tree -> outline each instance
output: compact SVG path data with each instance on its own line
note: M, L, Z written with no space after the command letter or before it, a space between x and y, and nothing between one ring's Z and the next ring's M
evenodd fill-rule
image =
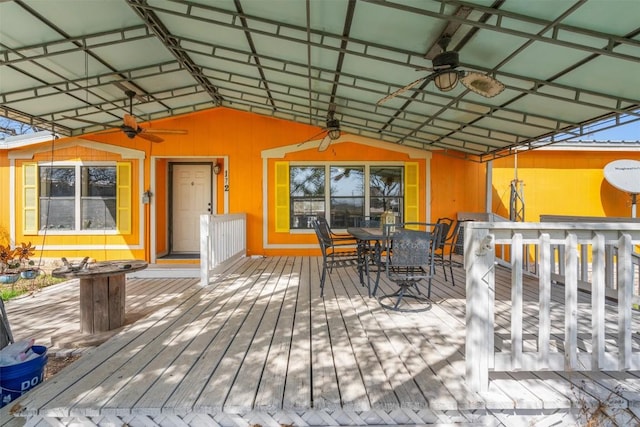
M0 140L12 136L21 135L38 132L43 129L24 123L13 120L6 117L0 117Z

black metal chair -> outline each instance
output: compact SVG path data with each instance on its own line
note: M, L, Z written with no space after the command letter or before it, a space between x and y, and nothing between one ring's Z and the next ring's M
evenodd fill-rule
M451 245L456 231L456 222L450 218L444 217L438 219L436 223L440 225L440 233L438 241L436 244L436 248L434 252L435 259L434 260L436 266L442 266L445 281L448 280L445 266L449 264L449 261L446 257L446 253L445 248Z
M358 253L356 248L357 242L352 236L333 233L328 224L324 218L320 218L313 222L313 227L318 239L322 254L323 262L321 277L321 292L320 296L324 297L324 288L327 272L331 273L333 268L346 267L358 267L359 258Z
M464 228L466 221L458 221L455 225L451 240L445 243L444 252L448 253L448 257L443 256L442 261L443 269L448 266L452 280L453 287L455 284L455 277L453 274L453 267L463 267L464 245ZM446 271L445 273L445 280L446 278Z
M411 298L417 301L428 303L431 290L431 280L434 274L434 252L439 233L439 226L433 226L429 231L400 228L390 234L390 249L386 257L386 274L389 280L397 284L399 289L394 293L381 296L379 300L383 307L401 311L400 304L403 298ZM422 281L428 281L428 290L427 297L423 297L418 285ZM393 306L386 304L384 300L390 298L396 300ZM425 307L414 308L416 312L430 309L430 303Z

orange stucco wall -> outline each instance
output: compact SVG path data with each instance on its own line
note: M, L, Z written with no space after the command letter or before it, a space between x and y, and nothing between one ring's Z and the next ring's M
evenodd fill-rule
M246 212L247 216L248 255L265 255L301 253L318 253L313 249L265 249L263 224L267 224L268 244L290 243L311 244L316 243L313 233L276 233L273 224L273 194L270 183L273 179L273 165L276 160L294 161L379 163L384 162L418 162L421 186L429 179L431 190L429 201L426 187L420 190L420 219L434 221L441 216L455 217L458 211L484 211L485 165L473 163L434 153L431 159L411 158L408 154L378 147L375 143L366 145L348 141L332 144L326 152L319 152L313 147L305 148L303 142L318 134L319 128L276 118L218 107L214 109L142 124L144 128L186 129L187 135L162 135L164 143L153 143L140 138L130 139L120 132L85 135L81 139L138 150L144 154L144 181L138 186L138 160L131 160L134 184L132 196L134 211L133 225L135 229L130 236L84 236L46 237L46 245L84 244L137 244L143 247L132 251L120 250L67 251L57 250L46 254L52 257L90 255L97 259L142 258L149 260L152 254L162 254L168 250L168 166L171 162L200 161L223 164L223 160L227 159L226 169L212 178L216 191L216 213L224 213L224 200L228 199L228 213ZM56 158L74 158L86 160L117 159L116 155L80 147L56 151ZM7 151L0 151L0 195L7 193L8 184ZM262 159L263 151L283 147L297 147L298 151L290 152L282 158ZM0 208L1 227L8 230L9 206L4 203ZM37 245L42 245L42 236L23 236L18 233L14 238L18 242L25 238ZM153 204L140 205L142 192L152 190ZM137 241L138 216L143 217L144 235L142 241ZM73 138L61 138L56 144L73 143ZM266 175L268 195L263 197L263 180ZM15 217L19 217L21 201L17 199ZM20 176L20 162L16 161L16 177ZM267 219L264 218L264 199L267 204ZM155 217L155 227L150 229L151 217ZM155 238L155 247L150 248L151 236ZM432 214L427 218L427 204ZM268 167L265 175L263 170L265 163ZM38 159L47 157L43 152Z
M542 214L586 216L631 217L631 201L630 196L612 186L605 180L603 171L606 164L618 159L627 159L640 160L640 151L571 151L535 150L517 155L517 178L523 182L525 206L525 221L538 222ZM510 181L514 180L516 161L515 156L494 161L493 174L493 212L509 218Z
M431 161L431 198L430 202L432 213L430 220L434 221L441 217L456 218L458 212L485 212L486 164L475 163L443 155L436 152Z

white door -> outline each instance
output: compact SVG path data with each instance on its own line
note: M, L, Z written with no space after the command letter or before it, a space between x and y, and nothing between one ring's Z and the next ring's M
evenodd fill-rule
M210 213L212 206L212 195L211 191L212 169L211 164L185 164L173 163L172 168L172 218L171 253L200 253L200 215Z

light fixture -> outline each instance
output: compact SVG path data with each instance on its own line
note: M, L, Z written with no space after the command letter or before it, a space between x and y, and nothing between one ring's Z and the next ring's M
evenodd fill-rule
M488 98L494 97L502 92L505 88L504 84L489 76L476 72L468 72L461 79L462 84L472 91Z
M455 88L459 80L459 72L455 70L448 70L437 73L434 77L434 83L439 90L443 92L447 92Z
M339 138L340 136L340 124L339 120L331 118L333 119L327 119L327 125L328 135L331 140L335 140Z
M214 174L218 175L221 171L221 165L218 163L217 163L213 166L213 170Z

